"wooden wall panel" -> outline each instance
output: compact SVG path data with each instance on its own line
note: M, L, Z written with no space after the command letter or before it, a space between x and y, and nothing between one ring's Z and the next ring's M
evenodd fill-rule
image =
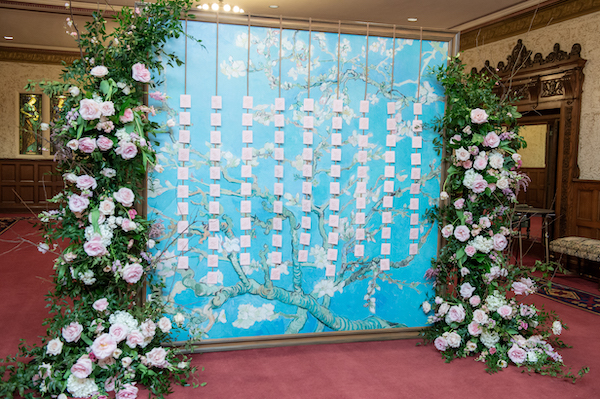
M573 185L574 189L574 211L572 212L573 218L568 223L572 226L571 231L574 231L575 235L589 238L600 239L600 181L579 180L575 180Z
M545 201L546 185L546 168L522 168L522 171L528 175L531 181L526 191L521 191L518 196L519 203L526 204L535 207L542 208L546 207Z
M48 160L4 159L0 161L0 212L26 212L30 209L36 212L57 207L55 205L47 202L47 199L51 198L63 189L62 177L53 174L57 163Z

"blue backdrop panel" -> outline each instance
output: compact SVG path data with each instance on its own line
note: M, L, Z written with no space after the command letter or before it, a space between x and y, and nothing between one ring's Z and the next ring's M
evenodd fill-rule
M443 91L426 71L447 61L447 44L443 42L396 39L388 38L289 30L281 32L281 62L279 29L252 27L248 49L248 26L218 25L212 23L188 22L188 35L203 40L201 45L185 38L171 41L168 48L187 60L187 67L167 67L161 90L170 97L163 103L150 103L167 109L167 115L156 119L160 124L178 116L180 94L191 94L190 155L188 181L177 180L178 152L185 145L178 143L178 125L160 137L159 160L166 170L152 177L148 203L151 214L165 229L157 229L155 253L163 255L155 273L165 279L166 287L161 294L172 314L186 310L186 332L173 338L186 341L193 335L214 339L349 330L426 326L426 318L418 306L432 290L423 277L437 251L437 229L422 216L426 208L436 203L439 191L440 159L432 145L434 134L427 126L444 111ZM275 175L274 142L274 104L277 97L285 98L284 154L284 212L281 279L270 281L272 230ZM338 260L327 262L329 222L331 148L333 101L337 98L343 100L342 153L341 164ZM247 181L241 176L242 136L242 98L252 95L253 137L252 179L251 212L252 221L251 248L240 248L240 223L241 183ZM298 243L302 213L302 169L304 98L315 100L313 158L311 233L310 245L304 247ZM390 270L380 271L383 185L388 118L395 118L395 190L391 235ZM366 182L366 233L364 257L354 257L357 171L359 124L359 117L369 117ZM210 131L217 129L222 133L220 188L220 231L211 235L220 239L218 251L208 250L208 202L214 200L209 195L209 173ZM423 149L416 150L422 155L420 194L410 195L412 142L415 101L423 103ZM419 240L409 240L409 199L419 198ZM211 128L211 96L222 97L222 126ZM177 200L189 203L189 215L183 217L177 214ZM177 199L177 185L189 185L189 199ZM177 251L176 242L181 236L189 239L189 251ZM184 235L177 234L177 222L186 219L191 226ZM219 254L218 268L207 267L207 255ZM239 253L250 252L251 265L240 266ZM178 256L188 256L189 269L177 269ZM298 262L298 250L309 250L308 262ZM218 272L217 284L209 284L207 274L211 270ZM358 109L362 100L369 101L369 112L364 114ZM326 264L335 264L335 275L326 277ZM408 255L411 242L419 245L418 255ZM395 114L388 115L388 102L395 103Z

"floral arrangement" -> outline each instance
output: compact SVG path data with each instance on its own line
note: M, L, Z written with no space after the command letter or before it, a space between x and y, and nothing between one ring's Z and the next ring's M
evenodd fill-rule
M448 362L457 357L476 356L476 360L485 362L489 371L497 371L513 364L539 373L576 379L588 371L585 367L577 375L563 371L562 357L554 348L565 345L557 338L565 327L556 315L542 312L534 306L520 303L517 298L536 292L536 284L526 270L510 263L508 246L511 235L513 209L519 190L526 188L529 178L519 171L521 159L517 151L527 145L518 134L517 118L521 116L509 98L500 98L492 91L499 81L495 76L470 74L465 76L459 57L450 59L448 66L436 70L437 78L447 91L448 107L445 116L435 125L440 134L439 146L443 145L449 155L445 160L450 164L440 199L440 205L432 210L429 216L439 222L446 244L426 275L435 281L436 296L421 305L433 326L423 332L425 339L433 343Z
M160 171L151 142L151 135L163 128L148 118L156 110L144 104L144 95L153 85L153 70L158 77L162 67L159 57L171 63L182 64L176 56L162 51L166 39L183 34L179 18L192 6L189 0L159 0L132 10L125 8L115 17L119 25L111 34L105 31L105 20L97 12L81 33L71 18L67 19L68 32L78 41L83 56L64 69L61 82L40 82L40 86L47 95L69 93L59 117L52 125L52 140L57 148L58 168L64 179L66 189L51 200L58 205L58 210L43 212L40 216L46 241L39 244L39 251L56 253L53 278L54 288L47 296L51 316L45 322L47 333L41 346L20 346L18 357L3 360L0 373L5 377L0 385L1 397L11 397L16 393L33 397L39 394L45 397L84 397L129 399L137 397L139 383L144 384L153 394L161 397L169 392L172 381L184 384L193 370L186 359L163 347L174 324L164 314L164 305L150 296L144 302L145 292L160 289L160 281L154 281L150 273L156 262L146 250L154 245L149 236L152 224L138 213L148 166ZM155 92L150 96L163 96Z

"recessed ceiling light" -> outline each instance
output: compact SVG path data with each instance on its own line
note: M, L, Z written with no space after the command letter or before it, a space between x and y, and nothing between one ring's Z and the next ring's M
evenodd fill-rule
M417 22L418 19L415 17L411 17L407 19L409 22Z
M12 36L4 36L4 39L7 40L12 40L15 38Z
M278 5L269 5L269 8L275 9L279 7Z

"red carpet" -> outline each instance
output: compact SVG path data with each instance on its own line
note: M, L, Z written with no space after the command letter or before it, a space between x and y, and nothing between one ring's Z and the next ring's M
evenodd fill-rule
M532 296L526 301L559 313L571 330L563 332L563 340L574 348L561 350L566 364L576 370L586 365L591 368L591 372L576 384L545 376L520 374L522 369L513 367L492 376L485 373L483 364L475 362L472 358L456 360L447 365L433 346L416 346L419 340L408 340L290 347L213 353L193 355L193 364L206 370L198 373L197 383L206 382L207 386L199 388L176 387L169 399L197 398L220 399L279 399L308 398L312 399L413 398L507 398L516 397L558 399L600 397L600 317L538 296ZM1 271L0 289L4 297L0 304L0 356L14 354L20 337L31 341L44 332L40 322L46 315L43 298L50 284L44 280L50 274L53 256L40 254L34 247L24 245L18 248L19 235L36 243L38 238L28 222L20 221L0 237ZM598 290L595 283L575 278L559 279L561 284L577 286L587 290ZM140 398L147 397L146 391L142 391Z

